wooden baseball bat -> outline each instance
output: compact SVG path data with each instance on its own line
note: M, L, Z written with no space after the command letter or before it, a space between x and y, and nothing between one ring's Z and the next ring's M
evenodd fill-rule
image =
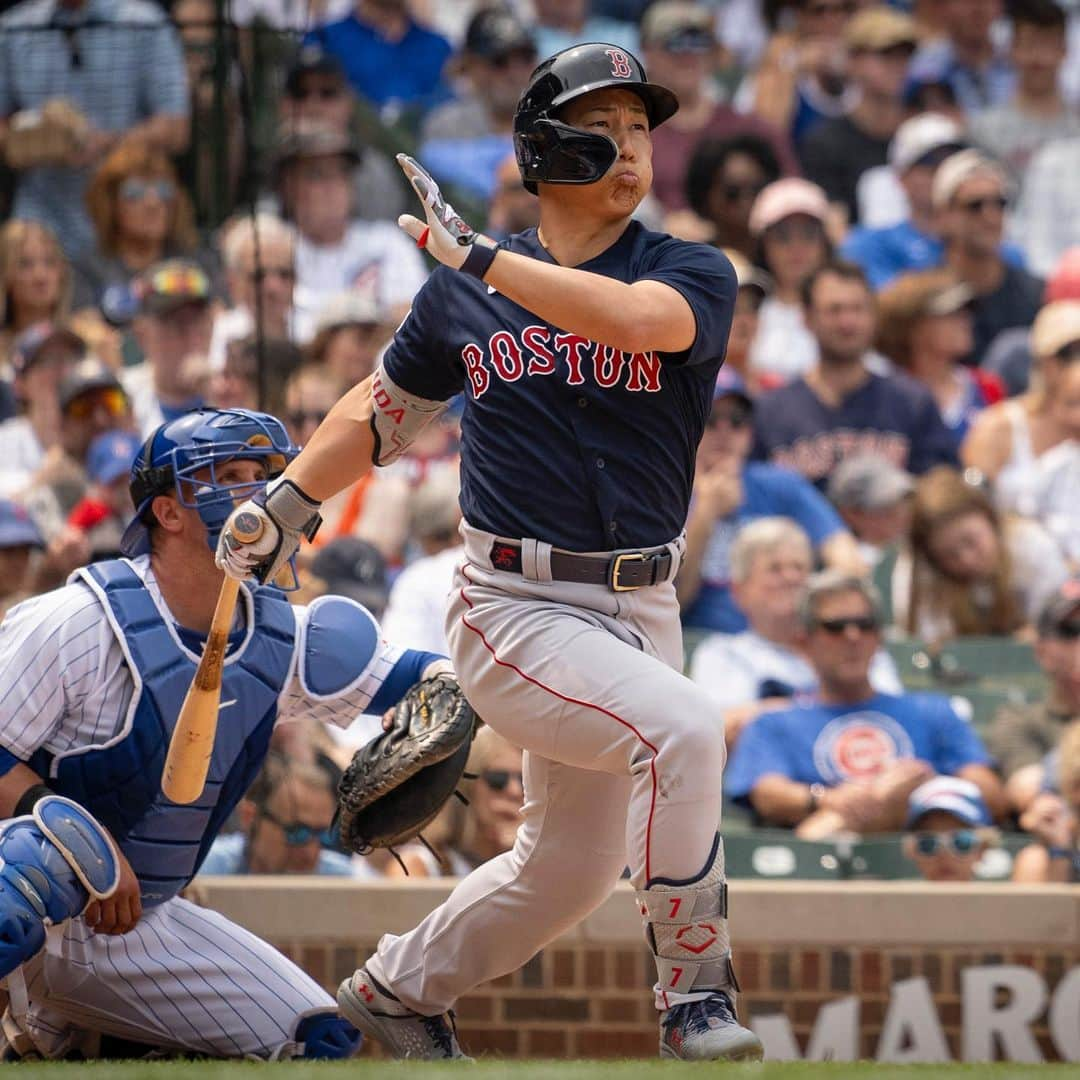
M240 584L236 578L226 575L221 588L200 662L184 700L170 742L162 776L162 790L173 803L188 804L198 799L204 790L216 733L223 667ZM253 543L262 536L264 525L257 514L246 512L236 516L230 526L232 534L242 543Z

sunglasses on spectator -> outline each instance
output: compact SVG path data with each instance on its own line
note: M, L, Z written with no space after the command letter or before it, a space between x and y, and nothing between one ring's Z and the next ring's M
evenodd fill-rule
M723 423L735 430L739 430L749 425L752 418L751 410L742 404L735 404L722 408L718 407L711 412L708 421L708 427L714 428Z
M328 848L335 848L339 845L336 829L332 826L322 829L318 829L300 822L287 822L280 819L264 807L259 807L259 816L270 821L283 831L286 844L292 847L298 847L308 844L313 839L317 839L321 847Z
M989 208L1002 213L1008 206L1008 200L1003 194L964 201L957 204L960 209L969 214L974 215L981 214Z
M300 428L308 424L318 425L322 423L328 414L326 410L297 410L288 413L286 418L289 424L295 428Z
M915 835L915 851L922 856L934 856L945 849L956 855L969 855L977 849L979 842L978 834L972 829L960 829L949 832L941 833L922 832Z
M523 788L523 773L518 771L491 769L482 771L479 776L492 791L500 792L506 789L513 778L519 786Z
M130 177L123 181L118 190L119 195L123 200L133 202L145 200L150 194L167 203L176 197L176 186L172 181L164 179L154 180L146 180L135 177Z
M729 203L734 203L740 201L749 201L755 199L762 190L764 185L755 183L725 183L720 190L724 200Z
M768 237L782 243L789 243L795 241L809 242L820 239L823 235L823 229L821 223L815 220L810 220L791 218L777 223L768 228L767 233Z
M854 628L863 633L873 633L879 629L879 623L875 616L867 615L817 620L815 626L831 635L839 636L845 633L850 628Z
M1055 358L1064 363L1070 363L1080 359L1080 341L1075 341L1064 346L1055 353Z
M523 64L535 64L535 53L527 49L515 49L490 57L489 62L495 69L505 70L516 62Z
M1060 624L1054 628L1053 637L1060 640L1074 641L1080 638L1080 623L1067 623Z
M67 404L64 411L68 417L78 420L89 419L99 407L105 409L113 419L120 419L127 414L127 397L120 388L103 388L89 391L80 395Z

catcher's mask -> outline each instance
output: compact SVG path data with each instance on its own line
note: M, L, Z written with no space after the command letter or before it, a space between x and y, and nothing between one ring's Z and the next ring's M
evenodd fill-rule
M161 494L174 494L183 506L196 509L207 530L209 548L215 551L222 528L236 505L262 488L264 483L221 483L217 478L217 468L236 459L265 461L268 480L278 476L299 452L280 421L268 413L237 409L199 409L159 426L144 443L131 467L130 490L136 513L122 536L121 551L129 557L150 553L149 528L152 499ZM195 478L201 470L209 470L209 477Z
M542 62L532 74L515 112L512 129L515 153L525 188L536 195L538 182L557 184L590 184L602 178L618 158L619 148L609 135L575 129L557 118L562 106L592 91L604 88L629 90L641 98L652 130L671 117L678 110L678 101L671 89L649 82L643 65L634 55L619 47L603 43L586 43L564 50Z

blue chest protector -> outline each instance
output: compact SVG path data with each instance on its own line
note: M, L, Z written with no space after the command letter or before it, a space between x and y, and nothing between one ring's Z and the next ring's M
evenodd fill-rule
M124 652L135 686L123 729L112 744L58 756L52 764L50 787L87 807L110 831L141 882L143 906L153 906L176 895L195 874L214 837L254 779L265 758L277 712L278 699L289 676L296 647L296 624L291 606L279 591L257 586L250 595L241 590L241 602L250 603L245 638L228 656L222 679L222 709L205 789L199 800L187 806L172 803L161 791L161 774L173 727L198 662L180 645L141 579L127 562L118 560L94 564L78 572L95 593Z

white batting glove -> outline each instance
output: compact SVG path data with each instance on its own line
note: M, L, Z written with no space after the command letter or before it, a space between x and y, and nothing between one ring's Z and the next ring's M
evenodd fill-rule
M320 503L310 498L293 482L282 476L268 483L266 490L243 503L230 515L220 536L215 557L216 565L230 576L240 580L253 576L264 582L275 580L278 573L295 554L303 537L312 538L321 523L319 512Z
M493 261L498 248L495 241L473 230L444 199L436 181L416 160L404 154L397 154L397 160L423 204L426 223L407 213L398 217L398 224L416 241L418 246L428 251L443 265L463 271L481 279Z

